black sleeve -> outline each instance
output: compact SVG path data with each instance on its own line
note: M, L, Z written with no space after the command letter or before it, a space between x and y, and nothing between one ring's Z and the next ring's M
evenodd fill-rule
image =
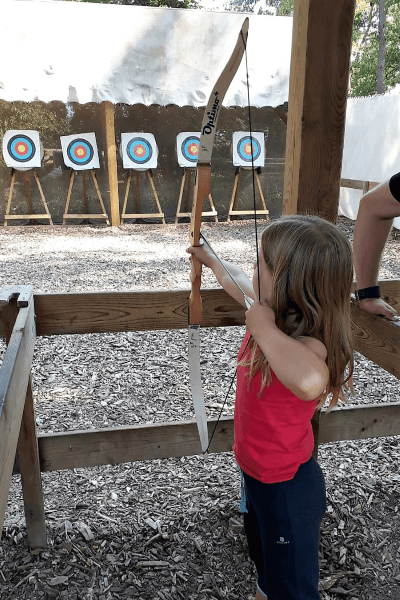
M389 181L389 188L392 195L399 203L400 201L400 173L396 173L398 174L393 175Z

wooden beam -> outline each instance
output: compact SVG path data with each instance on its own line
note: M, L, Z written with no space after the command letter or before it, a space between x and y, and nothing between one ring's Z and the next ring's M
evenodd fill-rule
M378 183L376 182L365 181L359 180L345 179L341 179L340 182L340 186L345 188L356 189L362 190L364 193L372 189L378 185Z
M36 428L36 422L32 389L32 379L30 375L28 383L18 442L17 453L21 476L28 543L31 549L46 548L47 542L45 516L41 477L38 446Z
M319 436L319 444L331 442L372 438L400 435L400 403L386 403L377 405L348 406L341 408L335 408L328 414L323 410L321 414Z
M307 213L316 214L335 223L337 216L344 135L345 117L355 0L295 0L293 30L286 151L284 194L284 214Z
M132 331L187 329L187 313L189 290L183 291L155 292L104 292L69 294L38 294L34 295L37 335L51 335ZM244 325L244 308L221 289L202 290L203 306L202 327ZM0 319L0 335L3 332Z
M112 226L120 226L120 221L119 199L118 188L117 162L116 153L116 145L114 119L114 105L108 101L103 102L105 122L106 138L106 151L108 171L108 178L110 199L111 221Z
M25 401L26 392L29 379L35 340L35 328L33 302L31 301L27 307L17 309L16 302L14 299L2 308L2 314L6 336L9 341L0 372L0 538L2 531L11 478Z
M189 290L162 292L108 292L52 294L35 294L34 299L35 303L37 335L50 335L154 330L183 329L187 328L187 310ZM203 306L202 327L238 326L244 324L244 309L221 289L202 290ZM400 280L384 280L379 282L383 299L400 312ZM0 309L0 335L4 335L1 319L1 306Z
M355 340L355 350L359 352L382 368L400 379L400 325L378 316L367 313L354 304L352 308L352 328Z
M51 434L40 434L38 438L42 471L50 471L147 460L162 459L199 454L201 450L196 422L192 421L163 423L106 429L55 433ZM319 444L338 441L362 439L396 435L400 435L400 403L392 404L388 403L380 405L335 408L328 414L322 410L319 429ZM233 416L221 417L210 447L210 453L231 452L233 443ZM210 437L216 423L216 419L208 420L208 430ZM18 461L14 467L14 475L19 473Z
M178 422L143 425L76 432L69 432L39 435L38 439L41 461L41 467L43 471L48 471L96 466L108 464L119 464L125 462L142 461L201 454L201 448L196 420ZM210 447L210 452L226 452L232 450L233 432L233 419L229 417L221 419L218 425ZM216 419L207 423L210 438L216 423ZM17 464L14 472L18 472Z

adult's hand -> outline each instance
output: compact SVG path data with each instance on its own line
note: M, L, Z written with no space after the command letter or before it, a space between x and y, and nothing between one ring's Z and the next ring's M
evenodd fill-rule
M385 302L380 298L372 298L368 299L364 299L359 302L360 307L367 312L377 315L381 315L391 320L398 320L397 314L395 310L391 306Z

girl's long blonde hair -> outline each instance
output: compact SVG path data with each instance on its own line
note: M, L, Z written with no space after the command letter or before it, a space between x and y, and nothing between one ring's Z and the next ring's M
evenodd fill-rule
M296 339L302 336L311 336L321 341L327 349L326 363L328 367L329 377L328 383L317 407L321 408L328 396L332 394L328 411L337 403L339 398L345 400L343 388L348 382L350 386L354 366L353 359L353 341L350 322L350 296L353 277L352 250L349 242L343 232L335 225L317 216L305 215L292 215L272 222L263 232L261 242L262 253L273 279L273 288L271 298L271 307L275 314L275 321L278 328L286 334ZM260 368L262 372L261 390L271 382L271 372L267 361L258 345L251 339L244 355L239 364L249 367L250 379Z

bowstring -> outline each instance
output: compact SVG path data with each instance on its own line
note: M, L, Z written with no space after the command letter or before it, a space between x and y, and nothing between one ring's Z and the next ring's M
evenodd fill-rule
M251 152L252 174L253 207L255 235L256 257L257 270L258 292L258 298L261 302L260 281L260 268L258 248L257 214L256 205L255 183L254 163L253 140L250 101L248 60L247 53L247 44L242 32L241 34L244 46L244 51L246 70L247 94L248 115ZM230 384L219 413L206 450L203 453L204 455L208 454L210 446L219 423L229 395L231 391L234 382L237 376L237 365L235 371L231 379ZM242 359L248 347L251 338L250 336L240 358L238 361Z

